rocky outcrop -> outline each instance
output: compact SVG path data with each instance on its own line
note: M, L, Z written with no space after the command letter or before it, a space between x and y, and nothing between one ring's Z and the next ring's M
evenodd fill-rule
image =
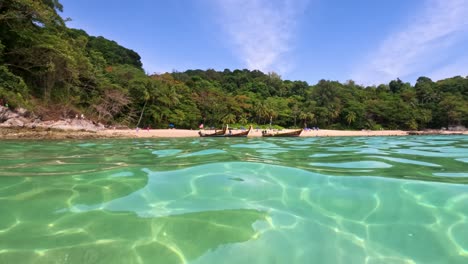
M33 129L37 128L50 129L64 130L83 131L96 131L100 130L105 129L104 125L94 122L90 120L78 118L70 119L71 118L66 119L50 121L43 121L38 118L34 115L23 108L19 108L14 111L4 106L0 106L0 127L7 128L29 128Z

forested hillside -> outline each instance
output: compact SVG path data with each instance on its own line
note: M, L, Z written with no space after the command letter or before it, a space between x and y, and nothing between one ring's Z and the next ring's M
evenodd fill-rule
M192 70L147 76L143 70L139 54L102 37L89 36L85 31L67 28L59 13L63 9L58 0L1 0L0 5L0 104L8 104L12 108L21 107L26 108L43 119L57 119L71 117L82 113L92 120L111 125L148 126L155 128L167 127L170 122L180 128L197 128L199 123L219 127L224 124L272 124L285 127L313 127L343 129L418 129L447 127L451 125L468 125L468 78L459 76L436 82L421 76L413 86L398 79L378 86L363 87L350 80L345 83L323 80L314 85L301 81L282 80L278 74L246 70Z

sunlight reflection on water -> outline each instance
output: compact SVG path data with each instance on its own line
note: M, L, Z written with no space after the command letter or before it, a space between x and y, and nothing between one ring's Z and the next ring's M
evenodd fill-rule
M468 263L468 176L466 166L468 156L466 136L448 137L413 137L310 139L229 139L125 140L40 142L8 141L1 143L0 166L0 263L51 263L67 259L66 263L89 263L97 260L108 263L153 263L155 259L163 263L367 263Z

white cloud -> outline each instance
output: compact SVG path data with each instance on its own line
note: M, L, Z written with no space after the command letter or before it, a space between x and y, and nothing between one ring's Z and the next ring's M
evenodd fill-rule
M406 27L391 35L382 42L377 50L368 54L368 59L356 66L356 71L352 74L352 78L359 83L372 84L387 82L393 79L425 75L429 72L438 72L434 68L447 68L446 62L453 54L453 48L457 46L461 41L466 40L468 32L468 1L464 0L427 0L426 4L421 11L415 14L411 22ZM453 69L455 66L463 67L466 72L468 69L468 65L464 64L462 65L454 64L451 69L458 72L462 69ZM458 52L465 52L466 56L466 50Z
M292 44L298 16L306 7L308 0L219 0L217 5L221 8L220 18L224 28L228 33L230 42L235 47L236 53L244 62L247 68L252 69L258 69L264 71L274 71L285 72L290 67L290 62L285 63L285 56L292 48Z

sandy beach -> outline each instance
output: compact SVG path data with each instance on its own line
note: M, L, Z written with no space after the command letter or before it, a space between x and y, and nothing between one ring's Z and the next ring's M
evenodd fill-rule
M166 138L189 137L199 137L198 130L170 129L153 129L149 130L139 130L138 132L135 130L107 130L99 131L98 134L104 137L143 138ZM361 131L341 130L311 130L307 131L303 131L300 137L330 137L353 136L404 136L409 135L409 131L397 130L380 130L376 131L366 130ZM468 131L459 132L445 131L431 131L427 132L418 132L421 134L439 134L443 135L462 134L468 135ZM261 130L254 129L249 133L248 137L261 137L262 135ZM280 132L294 131L293 129L285 129ZM205 133L211 133L215 130L206 130ZM241 130L232 130L233 133L241 132Z
M43 121L35 117L28 116L26 109L18 109L14 111L6 107L0 106L0 117L4 120L0 125L0 139L77 139L112 138L182 138L199 137L199 129L110 129L106 129L104 125L85 118L71 118L56 120ZM468 130L459 131L437 130L412 131L394 130L362 130L358 131L348 130L333 130L322 129L318 130L304 130L300 136L303 137L334 137L357 136L396 136L419 135L468 135ZM252 129L247 137L262 137L262 129ZM295 129L285 129L281 131L267 131L270 133L295 131ZM232 133L244 132L246 130L232 129ZM204 130L204 133L210 134L215 132L215 130Z
M199 137L198 130L176 129L152 129L148 130L144 129L137 130L133 129L107 129L94 131L76 130L42 129L16 128L0 128L0 139L77 139L122 138L182 138ZM335 137L358 136L395 136L420 135L461 135L459 134L468 135L468 131L439 131L441 130L429 131L413 132L398 130L383 130L375 131L365 130L361 131L339 130L325 130L318 130L303 131L300 137ZM249 133L248 137L262 137L261 130L254 129ZM281 132L294 131L290 129L281 130ZM211 133L215 130L205 130L206 133ZM234 134L242 130L232 130Z
M149 130L103 130L96 133L103 137L108 137L112 138L116 137L131 138L167 138L190 137L199 137L198 130L170 129L153 129ZM303 131L300 137L314 137L348 136L403 136L408 135L407 131L395 130L369 131L352 131L330 130L313 130L309 131ZM249 133L248 137L261 137L262 135L261 130L254 129ZM287 129L280 131L283 132L292 131L294 130ZM215 130L206 130L205 133L211 133ZM242 130L231 130L234 134Z

